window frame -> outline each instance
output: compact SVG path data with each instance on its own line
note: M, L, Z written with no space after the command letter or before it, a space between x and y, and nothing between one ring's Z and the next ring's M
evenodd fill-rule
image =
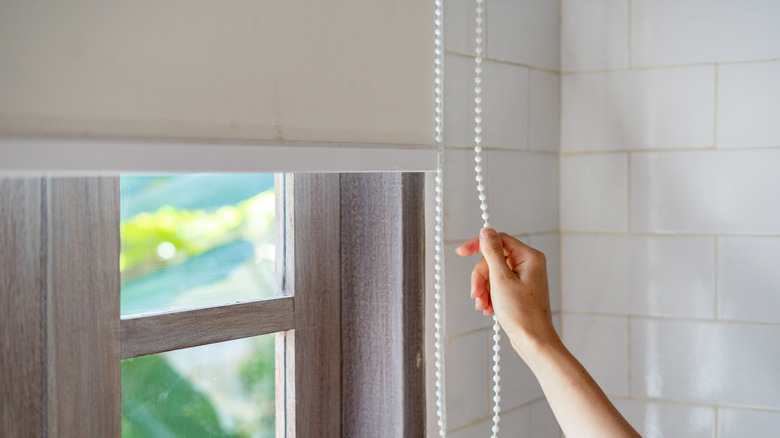
M66 177L14 178L0 177L0 224L14 242L30 243L19 252L0 260L0 273L9 280L1 290L3 307L10 310L0 325L17 336L0 342L4 370L21 368L23 378L12 381L10 389L3 390L3 418L19 418L13 407L19 400L32 400L22 413L23 421L3 422L3 434L29 436L116 436L121 434L121 358L277 332L277 354L277 388L277 437L338 436L423 436L425 432L425 399L423 338L424 261L424 176L420 173L296 174L278 176L287 200L277 210L284 221L284 263L278 263L285 297L241 304L120 320L119 311L119 177Z

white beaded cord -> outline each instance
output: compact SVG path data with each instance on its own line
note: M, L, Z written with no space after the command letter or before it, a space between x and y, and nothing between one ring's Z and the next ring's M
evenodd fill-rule
M446 437L445 387L443 321L442 316L444 308L444 272L443 239L443 151L442 143L443 125L443 0L435 0L435 25L434 29L435 39L435 68L434 72L435 90L435 145L439 151L437 171L435 178L435 205L434 284L434 333L435 359L436 411L439 436Z
M475 178L477 183L478 197L484 223L483 227L490 227L487 200L485 193L485 182L482 173L482 115L482 82L483 26L484 0L476 0L476 26L475 86L475 129L475 145L474 149L475 155ZM500 378L499 374L500 326L494 312L493 319L493 379L493 415L492 438L498 437L500 414Z

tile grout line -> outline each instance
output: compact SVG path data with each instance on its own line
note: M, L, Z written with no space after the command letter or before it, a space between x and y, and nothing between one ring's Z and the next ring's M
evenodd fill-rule
M644 154L663 153L698 152L713 152L714 148L711 146L705 146L707 147L669 148L662 147L656 148L616 149L571 151L561 152L561 156L566 158L571 157L597 155L624 153L640 153ZM780 143L772 146L748 146L717 148L717 152L750 151L775 150L780 149Z
M503 64L525 68L531 70L539 71L554 74L558 74L561 72L554 69L536 66L520 62L505 60L483 56L483 61ZM473 54L465 53L450 49L445 49L444 53L448 55L458 56L473 59L477 56ZM485 41L487 41L486 35L485 37Z
M714 92L713 131L713 149L718 149L718 112L719 84L719 71L720 65L715 63L714 76Z
M718 280L719 260L718 256L719 248L719 236L716 235L714 238L714 253L713 288L713 319L718 321Z
M648 231L636 232L598 231L576 230L562 230L561 232L565 234L581 236L602 236L625 237L637 236L640 237L674 237L703 238L710 237L710 238L719 237L767 238L780 238L780 234L760 234L738 233L716 233L670 232L663 231L655 232ZM549 232L531 233L532 234L553 234L554 230Z
M628 152L626 155L626 184L627 190L626 197L627 205L626 203L627 213L626 219L627 223L626 226L627 232L630 236L632 234L631 205L632 207L631 196L631 161L632 153Z
M562 70L558 73L562 75L600 74L636 71L642 71L663 70L684 68L703 67L716 65L733 65L757 63L767 63L780 61L780 58L768 58L764 59L758 59L738 61L711 61L682 64L657 65L653 66L634 66L627 68L609 68L589 70L572 70L566 71ZM540 67L535 69L543 70Z
M780 327L780 321L757 321L707 318L683 316L674 316L654 315L627 313L612 313L595 311L573 310L568 310L560 313L575 316L606 317L630 317L634 319L642 319L654 321L682 322L693 323L712 323L732 325L745 325L769 327Z
M631 21L632 13L632 4L631 0L627 0L627 47L628 67L632 69L633 63L633 59L631 47L632 41L632 19Z
M632 365L631 354L632 350L631 337L631 323L633 317L629 315L627 318L627 381L627 393L629 398L632 398L632 387L631 383L632 379Z
M716 405L714 408L713 429L713 434L714 438L718 438L718 434L719 434L718 430L718 426L719 406Z

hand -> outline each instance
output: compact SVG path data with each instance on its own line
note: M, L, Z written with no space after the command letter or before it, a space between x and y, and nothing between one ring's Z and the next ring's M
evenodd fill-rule
M544 254L524 244L506 233L497 233L493 228L485 228L480 232L480 237L469 240L455 251L461 256L468 256L481 252L484 256L476 265L471 276L471 296L476 299L476 309L483 311L486 316L495 312L499 322L509 337L516 351L525 359L532 350L540 343L561 342L553 326L549 298L549 290L546 269L546 260Z

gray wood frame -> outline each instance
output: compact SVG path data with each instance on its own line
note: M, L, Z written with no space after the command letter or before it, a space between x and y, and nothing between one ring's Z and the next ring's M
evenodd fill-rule
M286 258L279 272L286 297L274 300L121 320L119 316L119 232L118 177L65 178L0 178L0 330L0 362L3 380L0 433L4 436L117 436L121 433L120 358L280 331L277 337L277 362L279 437L340 436L420 437L425 433L425 403L423 359L423 174L298 174L285 176L285 191L292 195L284 206ZM257 318L258 313L274 315L268 318Z
M118 178L98 178L22 178L0 180L0 240L4 248L0 265L0 277L5 279L0 290L4 312L1 356L3 357L2 436L55 436L59 437L116 436L120 434L121 384L119 338L119 213Z

